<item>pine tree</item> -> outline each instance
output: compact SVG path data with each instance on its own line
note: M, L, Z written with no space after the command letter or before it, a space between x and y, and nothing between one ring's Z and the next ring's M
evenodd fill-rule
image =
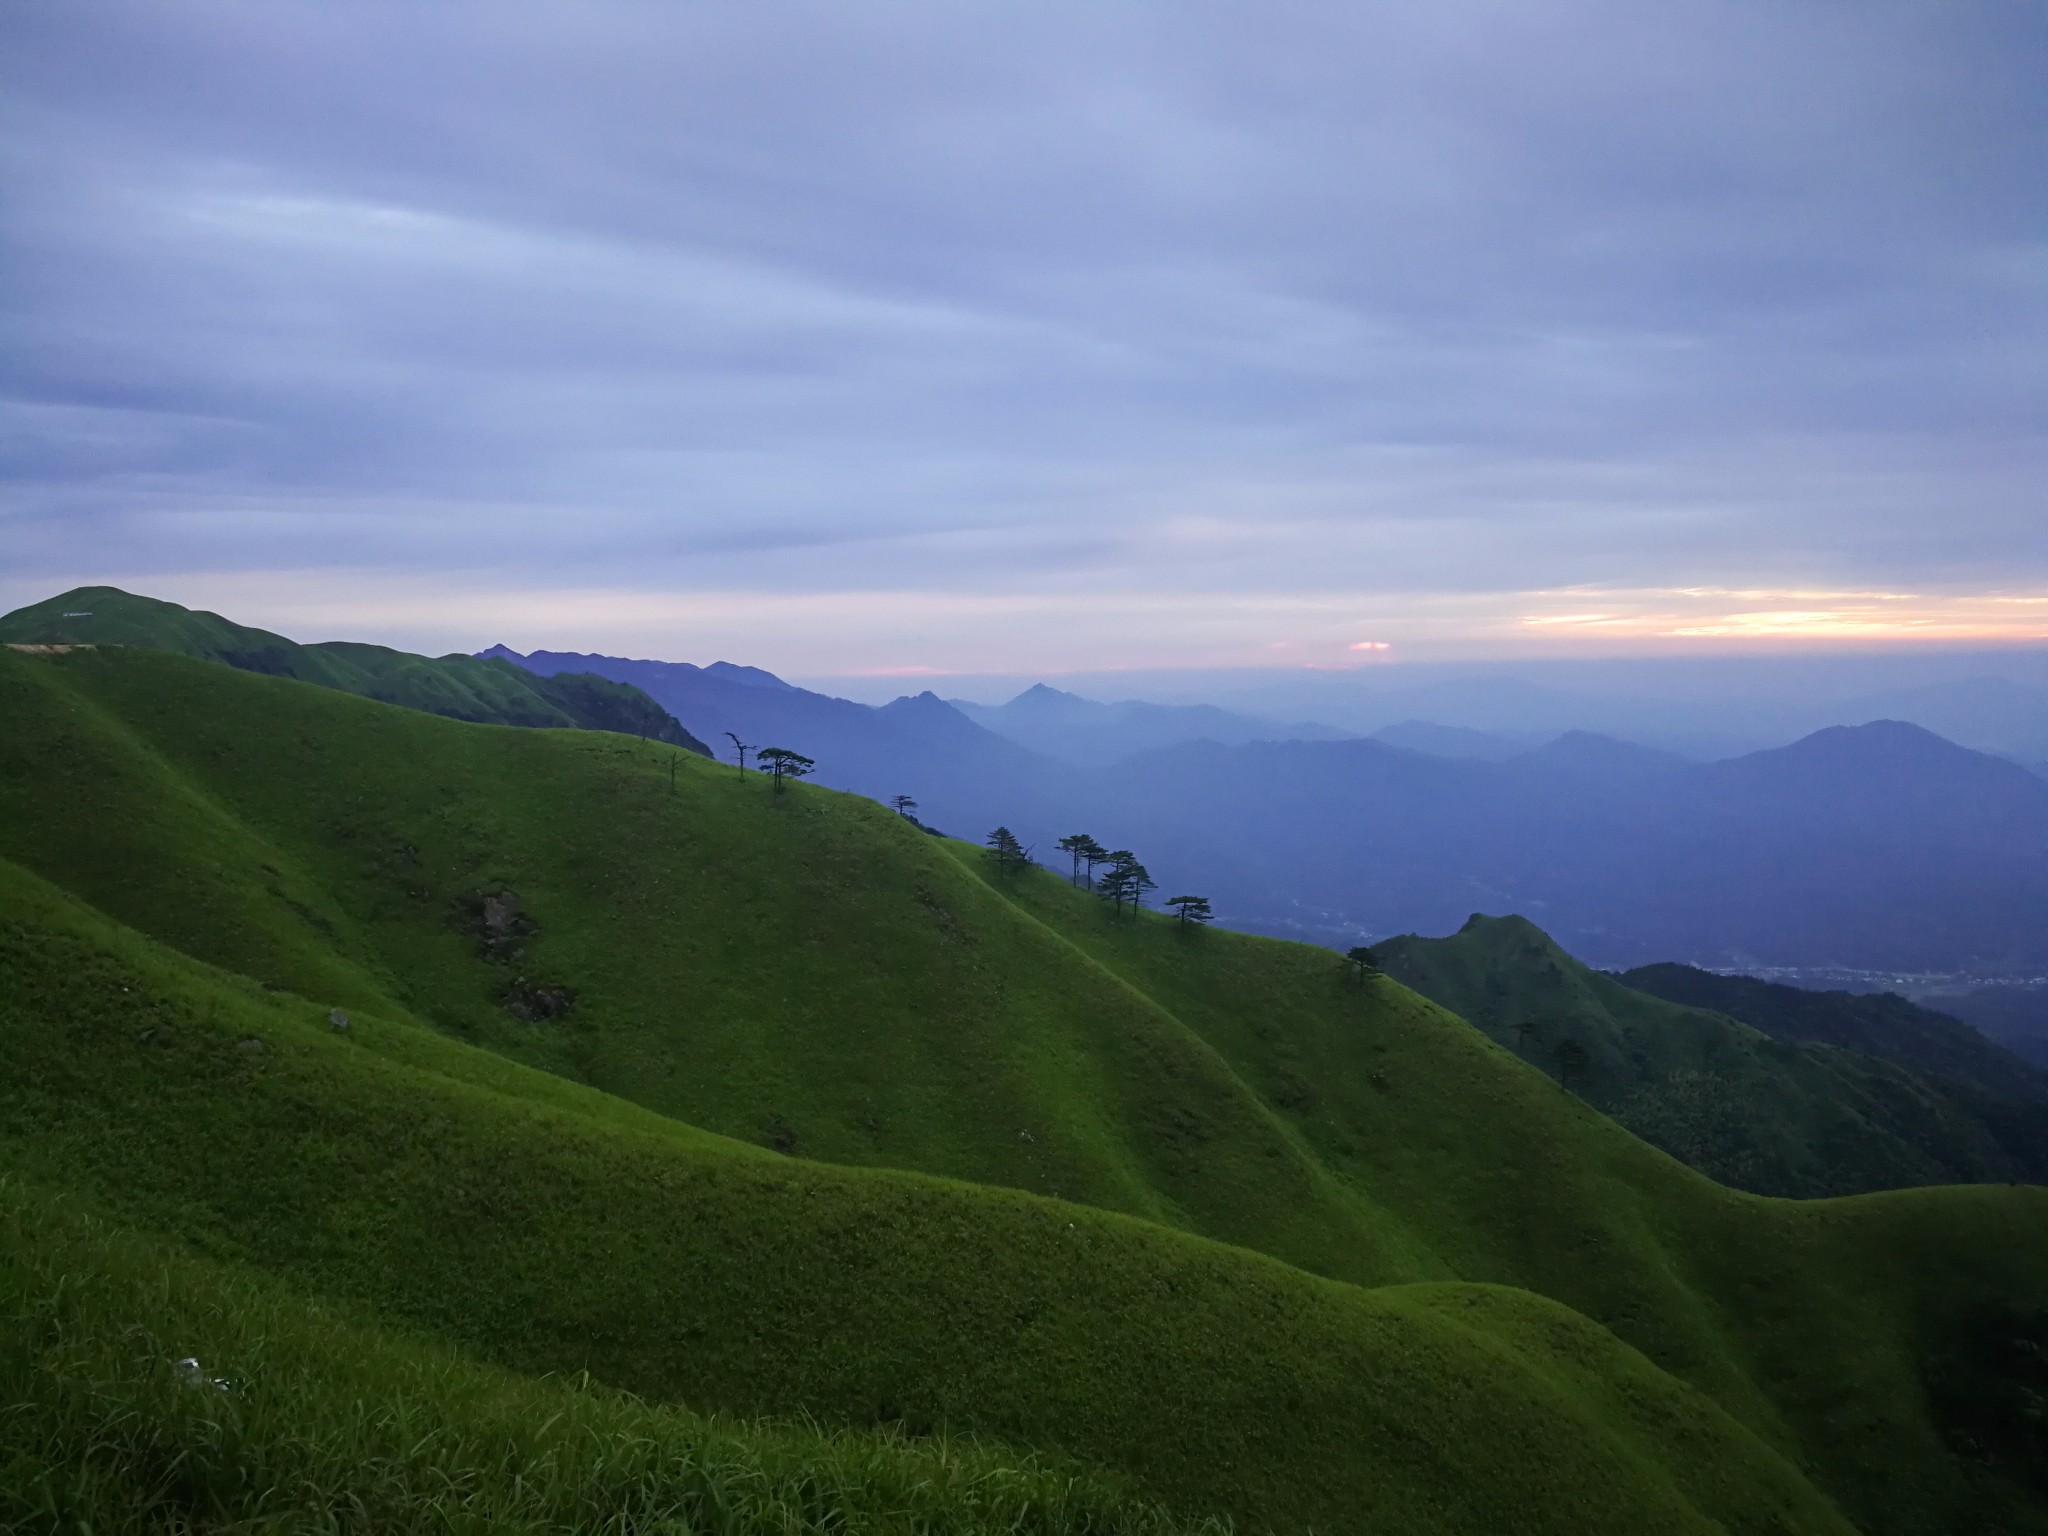
M1097 883L1097 891L1111 899L1114 910L1120 911L1127 900L1135 910L1142 906L1144 893L1156 888L1156 883L1130 850L1115 850L1105 856L1110 867Z
M998 826L985 841L993 855L999 872L1008 873L1020 870L1029 863L1029 856L1027 851L1007 826Z
M1072 863L1071 883L1081 884L1080 866L1084 860L1090 860L1091 877L1094 863L1099 861L1104 851L1091 835L1077 833L1060 839L1056 845L1060 850L1070 854Z
M917 809L919 803L909 795L899 794L892 797L889 803L896 811L900 817L916 820L910 813Z
M1213 914L1209 900L1205 897L1189 895L1181 895L1166 899L1164 906L1175 910L1180 926L1185 927L1211 922Z
M784 778L800 778L809 775L815 766L813 759L786 748L778 747L760 748L756 754L757 762L766 765L776 792L781 793Z

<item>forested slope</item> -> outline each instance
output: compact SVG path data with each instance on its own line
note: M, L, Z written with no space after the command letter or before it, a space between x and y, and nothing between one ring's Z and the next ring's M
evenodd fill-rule
M1806 1197L1946 1183L2048 1181L2048 1105L1991 1093L1973 1081L1821 1041L1763 1030L1719 1012L1666 999L1574 961L1527 919L1475 917L1445 939L1403 936L1376 947L1389 974L1461 1015L1651 1142L1725 1183L1763 1193Z

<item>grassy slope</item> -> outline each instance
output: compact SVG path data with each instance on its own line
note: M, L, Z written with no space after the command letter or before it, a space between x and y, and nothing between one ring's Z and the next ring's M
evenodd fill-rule
M798 1150L846 1163L894 1164L1062 1194L1254 1246L1328 1275L1376 1283L1454 1277L1527 1285L1598 1319L1807 1464L1862 1517L1892 1530L1943 1529L1974 1481L1940 1454L1917 1390L1922 1355L1973 1296L2037 1296L2048 1268L2040 1199L2028 1191L1951 1192L1799 1208L1739 1199L1650 1152L1453 1019L1390 984L1346 989L1324 952L1221 933L1181 935L1161 921L1115 924L1049 874L992 887L978 858L923 838L863 801L802 789L773 801L757 780L694 764L670 796L665 770L628 741L463 728L161 656L78 654L0 661L0 712L26 726L0 743L0 834L9 853L138 928L237 972L401 1026L409 1017L743 1138L795 1135ZM548 1027L515 1023L492 1000L504 979L447 920L464 891L512 885L542 926L516 968L578 988L576 1012ZM854 1415L890 1405L766 1377L752 1398L735 1365L733 1407L788 1406L783 1390ZM371 1283L347 1268L361 1234L345 1224L344 1243L269 1256L329 1285ZM249 1239L272 1219L222 1215L232 1181L185 1200L192 1224ZM605 1356L620 1381L691 1395L645 1348ZM140 1148L114 1142L102 1188L130 1191ZM447 1285L501 1273L468 1253L450 1263ZM1202 1484L1198 1467L1148 1475L1178 1496ZM371 1244L363 1261L382 1284L400 1252ZM538 1306L554 1280L521 1288L512 1316ZM944 1413L1004 1398L1000 1391L939 1402ZM539 1362L492 1337L473 1341L521 1364ZM1014 1198L981 1192L974 1222ZM410 1052L440 1038L413 1028Z
M525 1372L582 1370L650 1396L754 1414L802 1408L836 1422L973 1429L1109 1464L1173 1504L1293 1529L1380 1531L1832 1531L1844 1528L1795 1471L1723 1412L1584 1319L1526 1292L1449 1284L1364 1292L1152 1224L1027 1196L902 1174L805 1163L724 1142L367 1011L336 1033L318 1006L198 966L114 927L11 866L0 866L4 1114L9 1160L39 1180L63 1180L131 1221L430 1330ZM207 1340L209 1366L246 1378L247 1353ZM114 1393L141 1391L142 1365Z
M1826 1045L1780 1040L1717 1013L1664 1001L1576 963L1525 918L1476 918L1457 934L1439 940L1403 936L1379 947L1388 973L1473 1022L1492 1039L1559 1074L1558 1046L1569 1039L1585 1049L1586 1059L1570 1086L1637 1133L1727 1183L1765 1193L1810 1196L1943 1183L2008 1181L2040 1174L2024 1140L2005 1145L1977 1109L1980 1096L1913 1069Z
M509 663L457 654L432 659L371 644L336 642L302 645L274 633L240 625L218 615L105 587L82 587L0 617L0 643L111 645L154 648L224 662L245 670L293 678L454 719L525 726L613 730L639 735L709 756L708 749L639 689L583 673L541 679Z
M242 1267L197 1259L171 1244L111 1228L46 1190L0 1179L0 1375L11 1411L0 1418L0 1525L10 1530L162 1530L183 1517L205 1529L445 1530L538 1533L575 1529L684 1529L720 1536L767 1530L790 1533L1106 1533L1146 1536L1213 1527L1178 1523L1097 1474L1046 1463L997 1444L718 1419L637 1401L578 1378L533 1379L483 1365L425 1334L397 1332ZM177 1365L188 1357L204 1364L195 1379Z
M1342 1177L1365 1187L1456 1274L1532 1287L1600 1320L1661 1365L1704 1387L1758 1428L1781 1424L1797 1455L1849 1498L1854 1513L1872 1529L1941 1529L1956 1518L1926 1501L1929 1442L1919 1401L1922 1352L1953 1329L1969 1298L1996 1298L2021 1309L2048 1296L2048 1193L2037 1189L1912 1190L1818 1203L1755 1200L1710 1183L1651 1150L1555 1084L1516 1064L1511 1051L1398 985L1347 983L1326 952L1232 933L1113 923L1091 903L1068 931L1214 1044ZM1015 893L1024 904L1066 908L1072 895L1041 882Z

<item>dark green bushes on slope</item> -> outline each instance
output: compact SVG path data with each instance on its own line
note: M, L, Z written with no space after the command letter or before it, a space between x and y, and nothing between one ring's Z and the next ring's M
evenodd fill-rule
M1685 1006L1718 1012L1779 1039L1819 1043L1930 1071L2004 1095L2048 1104L2048 1073L2021 1059L1963 1021L1891 993L1865 994L1794 987L1747 976L1718 974L1687 965L1668 963L1637 967L1618 977L1628 987Z
M1818 1044L1894 1063L1911 1069L1989 1135L2021 1177L2048 1183L2048 1072L2014 1054L1964 1022L1896 995L1807 990L1744 976L1725 976L1684 965L1660 964L1624 972L1619 979L1631 988L1688 1007L1715 1011L1780 1040Z
M1475 917L1457 934L1440 940L1406 936L1378 946L1388 973L1466 1018L1650 1142L1725 1183L1767 1194L1808 1197L1930 1184L2048 1179L2048 1114L2033 1106L2000 1104L1974 1086L1829 1045L1773 1037L1720 1014L1665 1001L1577 963L1525 919Z
M295 679L460 720L521 726L608 730L644 737L708 756L709 750L638 688L582 673L540 677L505 661L454 654L435 659L353 641L302 644L207 613L105 587L83 587L0 617L0 644L142 646L223 662L240 670Z

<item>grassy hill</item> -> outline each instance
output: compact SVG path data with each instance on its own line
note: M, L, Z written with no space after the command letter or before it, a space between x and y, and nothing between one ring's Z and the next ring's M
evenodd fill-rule
M1388 973L1464 1017L1652 1143L1725 1183L1763 1193L1806 1197L1932 1184L2048 1179L2048 1116L2037 1106L1992 1096L1972 1083L1809 1040L1779 1038L1719 1013L1664 1000L1577 963L1525 919L1476 917L1443 940L1405 936L1377 947Z
M709 749L637 688L581 672L541 678L507 662L454 654L433 659L366 643L329 642L306 645L205 612L103 586L78 588L0 617L0 645L131 646L159 649L223 662L243 670L300 680L460 720L532 727L571 727L634 734L709 756Z
M524 1533L606 1529L800 1533L943 1530L971 1535L1084 1531L1149 1536L1220 1531L1212 1521L1175 1520L1102 1473L974 1440L742 1421L639 1401L580 1377L535 1378L488 1366L424 1334L397 1331L236 1265L198 1259L172 1244L121 1231L18 1179L0 1183L0 1373L11 1409L0 1425L0 1524L9 1530L246 1529L467 1530Z
M470 726L150 650L0 655L0 977L0 1131L7 1161L55 1199L308 1306L342 1307L407 1350L423 1331L484 1370L590 1373L655 1403L754 1416L805 1412L855 1433L965 1431L1101 1468L1137 1501L1284 1530L1847 1530L2048 1529L2039 1497L2006 1472L2029 1444L2022 1407L1958 1436L1957 1401L2025 1404L2007 1344L2048 1289L2048 1193L2010 1188L1916 1191L1810 1205L1760 1200L1723 1190L1630 1136L1458 1019L1392 982L1350 983L1327 951L1110 915L1049 872L995 878L976 850L926 837L872 803L685 760L622 736Z

